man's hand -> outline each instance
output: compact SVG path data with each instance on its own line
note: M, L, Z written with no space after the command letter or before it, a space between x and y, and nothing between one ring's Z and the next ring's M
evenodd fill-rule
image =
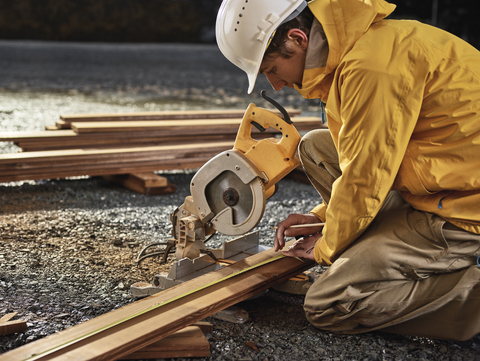
M298 240L291 246L287 250L282 252L285 256L297 257L314 260L315 261L314 253L313 250L317 241L321 236L321 234L314 234L314 235L302 238Z
M275 252L283 249L285 245L285 237L305 236L312 235L316 234L322 230L323 226L313 227L308 227L290 228L291 226L296 225L306 224L319 223L320 220L315 215L309 214L290 214L287 219L279 223L275 237L274 246L275 244ZM318 235L316 235L316 239L318 239Z

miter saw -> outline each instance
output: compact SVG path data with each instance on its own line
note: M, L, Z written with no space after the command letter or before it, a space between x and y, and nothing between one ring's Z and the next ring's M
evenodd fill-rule
M169 252L175 248L176 260L168 275L157 274L151 284L138 283L131 286L132 295L139 297L152 294L256 253L263 250L258 241L258 232L248 234L259 222L263 216L267 199L275 193L278 182L300 164L296 153L298 144L301 138L286 110L262 91L261 96L276 107L281 114L250 104L243 117L232 149L222 152L203 165L193 177L190 184L191 195L186 197L184 203L171 214L173 240L169 239L163 252L163 261L166 261ZM205 242L216 232L231 236L243 236L224 243L222 249L207 249ZM280 138L266 138L258 140L252 138L253 125L262 132L271 127L279 131Z

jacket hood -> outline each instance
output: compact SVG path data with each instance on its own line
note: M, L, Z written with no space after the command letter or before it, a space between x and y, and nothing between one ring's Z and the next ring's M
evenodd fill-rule
M333 76L335 70L345 55L352 49L356 42L368 29L372 24L383 19L393 12L396 6L383 0L314 0L309 2L309 8L322 26L328 42L329 52L327 63L325 68L309 69L305 70L301 89L297 88L301 95L307 98L322 98L322 100L326 100Z

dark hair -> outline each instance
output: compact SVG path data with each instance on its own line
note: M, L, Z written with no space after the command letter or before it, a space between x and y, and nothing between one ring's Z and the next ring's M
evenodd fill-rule
M314 19L314 15L308 7L308 6L299 15L290 21L279 26L276 31L274 36L266 50L263 58L280 55L285 58L290 58L292 54L291 50L287 48L286 43L288 31L292 29L299 29L303 31L308 35Z

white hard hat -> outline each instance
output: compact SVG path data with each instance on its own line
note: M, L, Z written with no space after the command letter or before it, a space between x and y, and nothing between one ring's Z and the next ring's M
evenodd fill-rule
M265 51L275 30L283 23L296 17L307 5L306 0L224 0L220 7L217 17L216 26L216 37L219 48L225 57L235 65L246 72L249 82L248 93L252 92Z

